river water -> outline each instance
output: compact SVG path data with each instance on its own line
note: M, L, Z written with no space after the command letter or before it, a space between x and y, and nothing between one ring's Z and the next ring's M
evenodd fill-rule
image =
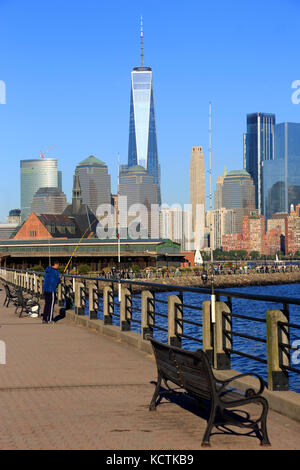
M265 320L267 309L281 309L283 304L232 298L232 309L233 313L249 316ZM270 295L286 297L300 298L300 284L293 284L270 286L254 286L229 289L233 291L264 295ZM267 382L267 365L232 353L231 358L231 368L241 373L254 372L259 373ZM250 335L256 338L266 339L266 323L237 318L233 318L233 331ZM233 349L237 350L262 359L266 359L266 344L261 342L233 336ZM201 307L202 300L209 300L209 295L184 292L183 297L183 304ZM184 319L202 323L202 311L191 309L183 307ZM202 340L202 328L194 325L184 324L184 334ZM290 389L300 393L300 374L289 371ZM290 304L290 323L300 324L300 306ZM201 348L201 343L183 337L182 348L193 350ZM290 342L300 349L300 330L290 328ZM300 371L300 350L291 351L291 366ZM141 304L139 297L133 297L133 318L139 321ZM167 332L154 328L154 338L167 343ZM156 302L155 311L162 314L167 315L167 304ZM156 316L155 322L157 326L167 329L167 318ZM155 293L156 300L167 301L169 293ZM140 332L140 324L132 322L132 331ZM113 323L118 324L117 316ZM118 314L118 306L114 312Z

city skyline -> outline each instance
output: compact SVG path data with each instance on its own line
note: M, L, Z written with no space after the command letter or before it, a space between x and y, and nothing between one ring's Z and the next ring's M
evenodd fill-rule
M213 114L213 186L225 163L230 162L230 169L242 168L242 138L246 128L246 114L259 111L276 114L276 122L300 122L300 107L292 103L292 83L299 78L295 57L296 35L292 27L287 31L288 20L291 25L300 9L295 2L266 2L262 9L262 18L254 18L248 2L242 9L233 10L237 3L230 1L227 10L219 1L214 25L210 25L215 35L215 40L203 43L192 28L197 22L190 11L201 13L201 24L206 32L209 26L205 21L212 12L212 7L200 5L192 1L182 13L177 2L172 2L174 9L169 10L170 1L158 7L154 14L147 2L133 2L126 15L129 22L124 21L124 8L119 1L120 8L116 15L109 6L104 6L99 37L92 32L77 50L76 57L70 47L78 44L77 30L72 28L82 13L87 23L79 33L80 41L86 31L100 14L97 2L90 1L82 12L77 2L63 36L61 29L69 9L61 6L55 1L42 6L31 0L28 8L35 8L35 24L46 12L54 21L51 27L58 29L63 50L58 48L58 38L51 43L46 33L40 46L29 29L32 23L23 22L23 17L29 18L21 2L16 1L17 13L16 19L9 4L4 2L0 5L1 15L6 21L0 34L0 41L8 47L1 52L0 80L4 80L6 85L6 104L0 106L1 137L0 142L0 157L5 163L5 171L14 176L9 182L3 171L1 178L0 220L4 221L10 210L20 206L18 165L20 160L38 158L40 150L57 144L48 156L58 160L64 176L63 190L69 200L72 186L72 176L76 163L92 154L105 161L112 176L112 192L116 192L117 174L117 156L119 152L123 164L127 159L128 135L128 71L137 63L139 54L139 20L143 13L145 36L145 62L150 63L155 75L156 115L161 173L169 177L162 180L163 202L185 204L189 199L189 153L192 146L203 146L205 162L208 169L208 103L212 100ZM284 25L283 29L278 30L267 64L263 65L263 56L255 54L246 34L250 29L251 19L258 28L264 23L265 31L273 31L274 25ZM102 72L110 69L118 57L118 75L106 81ZM244 24L248 25L244 36L246 40L244 56L241 48L236 46L236 38L242 34ZM254 62L262 68L259 82L253 73L247 74ZM119 32L116 38L107 35L115 21ZM222 56L225 46L230 47L225 70ZM272 80L272 66L276 56L276 80ZM40 73L38 83L33 75L37 67L46 73ZM262 22L270 5L272 5L269 21ZM34 67L30 73L25 66L25 58ZM22 79L16 72L13 62L19 64ZM26 36L25 49L21 48L21 39ZM224 44L217 42L225 31ZM95 67L97 73L90 74L90 67ZM67 72L63 59L73 72ZM162 42L167 34L172 41ZM96 53L100 43L102 56ZM45 58L40 54L43 47L46 51ZM12 38L11 33L18 28L18 33ZM56 16L57 10L62 14L60 20ZM233 62L236 57L240 58L238 65ZM218 64L212 64L212 55ZM109 37L110 46L104 41ZM180 25L183 33L178 34Z

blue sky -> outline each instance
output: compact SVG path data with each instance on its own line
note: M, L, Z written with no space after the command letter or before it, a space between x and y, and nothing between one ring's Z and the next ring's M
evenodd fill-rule
M96 0L0 0L0 79L6 83L6 105L0 104L0 220L4 221L9 209L20 207L19 160L27 158L39 158L39 152L55 145L47 156L59 159L59 167L63 172L63 190L71 200L72 176L77 163L92 154L106 162L112 178L112 192L117 189L117 164L118 152L122 163L127 162L130 86L130 72L140 61L139 27L141 14L144 22L144 64L153 67L154 87L159 155L162 177L162 198L167 204L189 202L189 161L192 146L203 145L206 166L208 170L208 113L210 100L213 109L212 131L213 185L226 164L228 170L242 168L242 136L245 129L247 112L275 112L277 122L300 122L300 106L292 103L292 82L300 79L299 52L299 24L300 0L230 0L226 1L176 0L116 0L112 2Z

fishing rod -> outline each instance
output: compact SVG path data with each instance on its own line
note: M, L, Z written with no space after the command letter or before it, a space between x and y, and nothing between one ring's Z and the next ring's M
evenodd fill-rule
M63 273L65 273L68 268L69 265L79 246L81 242L85 236L87 232L92 230L92 225L96 222L98 222L98 219L96 219L91 223L89 224L88 228L87 228L73 251L73 252L64 269Z

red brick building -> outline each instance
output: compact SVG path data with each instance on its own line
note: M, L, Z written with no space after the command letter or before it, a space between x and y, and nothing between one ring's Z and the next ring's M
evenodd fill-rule
M295 211L291 212L289 216L285 220L285 254L293 254L300 250L300 204L296 206Z
M243 250L242 246L243 240L242 234L238 233L229 233L222 236L222 247L223 251L230 251Z
M245 250L249 253L252 251L256 251L261 254L265 254L265 221L264 216L258 215L255 211L249 215L244 217L243 224L243 231L242 233L243 237L243 241L242 245L244 250Z
M278 252L282 251L282 249L284 246L284 241L283 243L284 236L282 233L281 227L278 226L266 232L265 239L265 252L262 254L269 255L274 255Z

